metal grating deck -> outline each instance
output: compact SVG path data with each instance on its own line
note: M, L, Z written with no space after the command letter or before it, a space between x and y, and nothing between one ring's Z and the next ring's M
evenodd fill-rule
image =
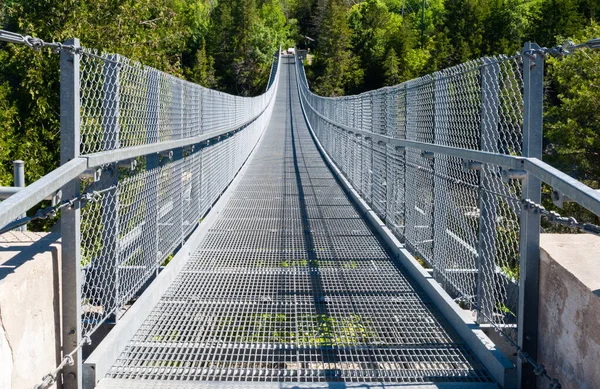
M300 108L292 59L283 59L281 78L274 112L269 126L246 172L225 208L195 253L115 363L104 383L122 388L133 379L160 380L245 381L306 383L331 382L382 382L389 383L466 382L491 383L490 376L404 271L395 263L351 203L322 159L309 133Z

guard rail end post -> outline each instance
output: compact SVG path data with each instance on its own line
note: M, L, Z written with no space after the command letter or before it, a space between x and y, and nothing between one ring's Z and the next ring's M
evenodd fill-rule
M519 245L520 271L518 317L518 345L522 351L534 359L537 359L538 327L539 267L540 215L529 210L523 206L521 210L520 225L520 240ZM524 111L523 116L523 157L542 159L543 79L544 69L544 57L535 51L541 49L536 43L527 42L523 50ZM533 366L528 363L520 357L517 364L517 376L519 388L531 388L536 387L536 377ZM523 181L522 194L522 200L527 199L537 204L541 203L541 181L529 173Z
M24 161L20 160L14 160L13 163L13 167L14 187L25 187ZM27 231L27 224L17 228L16 230L23 232ZM26 214L23 214L22 217L26 217Z
M73 207L64 208L61 215L61 231L62 245L61 252L62 306L62 323L63 357L78 348L82 340L81 313L81 289L80 206L76 202ZM62 50L60 56L60 101L61 139L60 143L61 159L61 165L79 156L80 144L80 55L75 51ZM73 354L73 365L63 367L63 389L77 389L82 387L82 364L80 351ZM78 196L80 191L79 182L76 178L63 188L63 195L66 200ZM79 40L75 38L66 41L64 45L72 45L79 48Z

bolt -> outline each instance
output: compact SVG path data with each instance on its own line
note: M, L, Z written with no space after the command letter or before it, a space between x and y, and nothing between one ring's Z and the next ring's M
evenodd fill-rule
M71 381L75 381L76 379L76 374L71 372L72 373L67 374L67 380Z

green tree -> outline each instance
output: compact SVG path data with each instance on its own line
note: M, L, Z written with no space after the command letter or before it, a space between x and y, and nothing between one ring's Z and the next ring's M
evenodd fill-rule
M324 95L333 96L338 96L357 88L361 84L363 72L359 59L352 53L351 34L346 15L347 9L341 0L329 0L325 9L322 26L318 39L318 53L315 57L314 64L320 75L317 79L316 86L318 92Z
M550 78L549 93L546 110L545 127L546 152L544 158L547 162L578 179L583 181L596 188L600 188L600 124L600 56L600 52L596 50L582 50L565 57L557 59L553 58L548 58L548 74ZM583 41L600 36L600 25L593 24L573 38L578 41Z
M186 78L191 81L209 88L214 88L218 84L214 68L214 60L211 56L207 55L206 48L206 44L204 39L202 39L200 47L196 51L194 64L190 67L185 69Z
M369 86L371 89L383 86L384 82L384 76L380 70L385 58L387 45L386 27L388 26L390 19L390 14L385 4L380 0L368 0L364 2L356 5L351 8L348 19L352 32L352 43L353 51L359 57L365 73L363 83Z
M399 61L395 51L392 47L388 53L386 57L385 61L383 65L385 80L385 85L395 85L401 83L401 77L399 69Z
M543 46L547 46L556 45L556 36L575 36L585 24L585 17L579 10L580 0L541 0L534 3L532 21L528 35L539 44Z
M546 99L544 131L544 161L595 189L600 189L600 117L600 52L596 50L581 50L562 58L548 58L547 65L549 82ZM551 210L556 210L561 214L571 216L582 222L600 224L600 217L589 212L576 203L565 203L562 209L556 209L550 198L549 188L545 187L544 206ZM600 36L600 25L594 23L570 38L578 43ZM546 225L547 230L554 232L573 232L567 228L559 228L554 225ZM559 42L567 39L559 38Z
M261 93L266 85L273 55L280 45L287 42L289 32L280 0L265 0L258 9L254 0L234 0L229 2L219 2L211 14L210 42L208 51L214 58L214 66L219 82L220 89L239 95L255 95Z
M522 43L527 23L528 9L523 0L490 0L490 12L487 16L484 22L485 29L484 30L481 51L483 55L506 54L514 53L522 47Z
M158 3L148 0L114 2L110 1L76 2L54 0L24 1L4 2L0 10L2 28L50 40L63 41L72 37L79 37L84 46L112 52L117 52L155 67L177 74L182 74L180 61L189 31L185 24L185 3L181 1ZM59 115L59 65L58 56L45 50L37 52L27 47L0 43L0 84L2 88L0 103L4 110L3 126L11 127L2 133L11 135L0 140L3 159L1 177L11 175L10 159L23 159L26 164L26 183L30 183L58 166L60 134Z
M11 94L11 89L7 82L0 86L0 159L1 163L0 174L0 185L5 186L13 186L13 178L11 173L12 169L12 156L17 154L15 152L17 138L15 135L15 130L18 126L17 115L18 111L14 103L10 98Z
M487 1L467 0L449 0L444 3L446 10L444 26L444 30L450 41L450 48L449 57L442 61L442 66L449 66L465 62L471 59L479 57L483 55L482 47L484 44L485 22L489 17L491 11Z

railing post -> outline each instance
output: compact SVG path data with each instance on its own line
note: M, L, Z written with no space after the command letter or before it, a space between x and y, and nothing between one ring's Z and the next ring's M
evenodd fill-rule
M354 160L353 171L353 184L359 193L364 197L364 192L362 189L361 181L362 183L363 161L362 134L355 133L353 137Z
M406 148L400 150L396 147L397 154L401 155L402 159L401 174L402 172L401 183L399 188L402 192L402 208L401 212L402 222L401 233L405 243L406 243L407 208L407 184L406 186L408 172L407 163L407 155ZM408 137L409 126L408 125L409 121L408 104L409 106L408 95L408 83L405 81L404 86L403 100L402 104L403 110L403 126L401 139L407 139ZM398 133L394 136L397 137Z
M433 241L432 258L433 274L435 278L447 291L449 287L447 258L448 254L445 251L445 242L447 239L448 222L447 207L453 205L447 203L453 200L449 195L451 190L446 178L441 175L448 175L447 166L449 162L449 157L442 155L435 155L431 162L432 172L432 189L433 199L432 222L432 237ZM444 140L449 138L451 130L446 111L444 104L448 104L449 99L448 86L449 81L445 78L445 74L441 72L435 72L433 76L433 115L431 137L434 144L443 144Z
M196 157L198 166L197 169L197 179L198 187L197 202L199 218L202 219L204 215L204 205L203 194L204 178L202 173L203 155L202 144L195 145L198 149L196 152ZM204 132L204 120L203 122L205 107L205 96L206 90L202 89L199 100L200 124L200 133L203 134Z
M537 357L538 319L539 267L540 215L522 207L520 221L520 271L519 294L518 323L518 344L522 351L534 359ZM543 88L544 60L542 55L532 52L540 48L536 43L527 42L523 51L524 108L523 125L523 156L541 159L542 155ZM541 181L529 174L523 182L522 197L539 204L541 200ZM520 358L517 367L518 380L522 388L531 388L536 386L536 377L533 371L533 367Z
M147 195L145 203L146 209L146 218L143 229L149 245L146 248L145 263L148 268L154 268L157 276L160 264L158 261L158 254L159 250L158 243L158 198L160 177L159 162L159 155L155 153L146 156L146 163L145 192ZM146 141L148 144L158 142L160 136L159 132L160 114L160 102L159 98L160 88L160 80L158 71L152 69L148 71L147 78L146 107Z
M494 280L496 248L496 212L497 199L493 191L495 171L496 167L487 164L482 166L480 173L479 192L479 228L477 254L477 271L476 288L477 320L479 324L488 323L493 316L494 304L493 290L488 290L496 281ZM498 142L500 138L498 129L499 121L499 65L492 59L484 57L480 75L481 89L481 104L480 147L482 151L498 153Z
M14 160L13 163L13 167L14 187L25 187L24 161L20 160ZM27 224L17 228L16 230L23 232L27 231ZM23 217L27 216L24 213L22 216Z
M183 202L183 172L186 162L184 159L183 148L178 148L173 151L173 166L176 172L173 181L177 189L176 195L178 200L172 205L177 208L177 215L178 231L177 233L178 245L183 245L184 237L184 217L182 201ZM178 119L178 125L180 129L180 139L185 136L184 100L184 86L182 81L178 80L175 82L174 97Z
M406 245L414 251L416 248L416 233L415 231L416 223L414 215L415 209L415 190L416 175L415 162L415 155L416 150L407 147L404 152L404 220L405 220L403 233ZM415 101L417 98L415 80L406 82L405 109L405 128L404 139L411 140L415 140L417 107Z
M158 201L159 183L161 179L161 173L158 154L151 154L146 156L146 167L145 190L147 194L146 203L146 221L144 225L144 233L148 240L148 244L145 257L145 265L153 269L156 276L158 275L160 266L159 259L158 214L159 216L158 205Z
M62 253L61 257L62 301L62 327L63 355L68 354L78 348L81 343L81 272L80 265L81 259L80 236L80 205L76 202L72 208L67 207L62 209L61 220ZM61 157L61 165L79 156L80 146L80 54L62 49L60 56L60 98L61 120L61 139L60 143ZM73 356L74 364L65 366L63 370L63 388L68 389L82 388L82 375L81 352L76 352ZM68 200L81 194L79 180L75 180L63 187L63 197ZM70 39L64 44L79 47L79 39Z
M118 243L119 235L118 192L116 188L102 194L101 204L102 252L98 259L92 258L92 282L97 283L91 290L102 290L100 300L107 312L114 310L114 320L118 320L119 302L119 260ZM115 150L120 148L120 130L119 126L120 106L120 64L118 55L109 55L106 59L103 66L103 88L102 136L103 150ZM118 184L118 164L112 164L106 173L102 174L99 183L100 189L105 189ZM98 272L103 272L107 275L102 278ZM95 259L100 261L94 264Z

